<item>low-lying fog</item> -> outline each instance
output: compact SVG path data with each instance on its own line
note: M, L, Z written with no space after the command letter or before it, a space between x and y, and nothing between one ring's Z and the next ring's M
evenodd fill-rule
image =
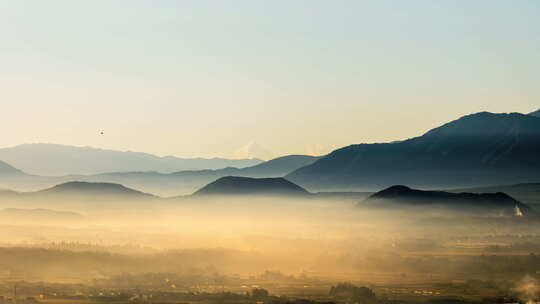
M226 275L255 275L270 270L290 275L305 275L328 279L349 279L387 282L442 279L440 280L483 278L500 276L521 277L524 273L540 269L540 257L528 253L540 251L539 225L536 217L486 216L440 210L427 211L419 208L396 211L358 206L358 201L344 198L222 197L187 197L167 200L78 202L59 200L4 200L0 207L0 237L3 243L0 249L0 267L36 280L61 280L69 278L81 281L130 273L184 273L193 269Z

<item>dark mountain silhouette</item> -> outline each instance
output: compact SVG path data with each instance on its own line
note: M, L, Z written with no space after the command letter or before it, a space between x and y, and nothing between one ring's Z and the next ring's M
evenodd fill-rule
M0 159L5 161L30 174L51 176L100 174L106 172L153 171L168 173L183 170L217 169L231 166L241 168L258 164L263 161L257 159L189 158L179 158L171 156L161 157L146 153L106 150L87 147L79 147L51 144L26 144L13 147L0 149Z
M309 193L301 187L283 178L253 178L230 176L223 177L207 185L194 193L195 196L208 195L285 195L289 196L294 195L308 195Z
M312 164L297 170L285 177L290 180L311 190L368 190L384 188L394 184L408 184L416 187L431 188L465 187L473 185L489 185L505 183L517 183L540 180L540 118L516 113L506 114L480 113L468 115L434 129L419 137L392 143L353 145L336 150Z
M451 192L462 192L481 193L502 192L506 193L516 199L536 209L540 208L540 183L522 183L524 184L503 185L489 186L474 188L469 188L449 190Z
M107 183L70 182L58 185L51 188L31 193L32 195L46 197L46 196L63 197L86 197L90 198L101 197L113 198L134 199L148 199L155 198L155 196L132 189L119 184Z
M372 195L360 204L366 206L388 207L392 206L397 207L430 207L447 208L465 212L474 211L473 210L496 213L503 213L507 215L514 215L516 205L523 214L530 213L531 209L526 205L518 201L506 194L501 192L493 193L455 193L440 191L426 191L414 189L400 185L396 185L383 190Z
M2 161L0 161L0 175L9 176L14 176L14 175L18 176L25 175L21 170L19 170L7 163Z
M536 117L540 117L540 108L539 110L529 113L529 115L536 116Z

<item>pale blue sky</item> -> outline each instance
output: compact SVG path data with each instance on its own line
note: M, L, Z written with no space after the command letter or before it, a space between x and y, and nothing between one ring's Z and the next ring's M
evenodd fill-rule
M435 126L468 113L486 110L496 112L528 112L540 107L540 2L519 0L397 1L232 0L228 1L108 1L0 0L0 98L1 102L0 147L30 142L48 142L186 156L229 156L246 143L256 141L277 155L292 153L324 153L333 148L354 143L396 140L418 135Z

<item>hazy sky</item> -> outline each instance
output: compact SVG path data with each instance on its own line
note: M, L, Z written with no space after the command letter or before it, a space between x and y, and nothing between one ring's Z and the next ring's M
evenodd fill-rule
M540 107L540 0L408 1L315 0L145 1L129 0L55 1L0 0L0 147L32 142L44 142L138 151L177 156L229 156L253 140L277 155L292 153L326 153L332 148L354 143L396 140L418 135L436 126L465 114L486 110L494 112L529 112Z

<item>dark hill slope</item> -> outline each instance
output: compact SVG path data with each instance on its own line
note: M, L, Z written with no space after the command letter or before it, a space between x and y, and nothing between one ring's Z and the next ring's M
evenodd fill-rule
M484 112L466 116L434 129L421 136L403 141L390 143L353 145L336 150L311 165L301 168L285 177L290 180L309 189L324 190L369 190L397 184L407 184L419 187L443 188L506 183L517 183L540 179L540 134L540 118L516 113L506 114L496 114Z
M505 185L490 186L474 188L470 188L449 190L451 192L462 192L479 193L498 192L502 192L506 193L511 196L535 209L540 210L540 183L525 183L521 184Z
M536 117L540 117L540 108L539 110L529 113L529 115L536 116Z
M524 214L532 212L528 206L501 192L495 193L455 193L440 191L426 191L414 189L405 186L397 185L383 190L374 194L364 201L361 205L368 206L404 208L411 207L420 207L427 208L431 207L446 208L465 212L472 211L482 211L493 214L502 213L509 215L514 214L516 205Z
M195 196L206 195L288 195L308 195L309 193L301 187L282 178L248 178L244 177L226 176L228 177L223 177L207 185L194 193Z

